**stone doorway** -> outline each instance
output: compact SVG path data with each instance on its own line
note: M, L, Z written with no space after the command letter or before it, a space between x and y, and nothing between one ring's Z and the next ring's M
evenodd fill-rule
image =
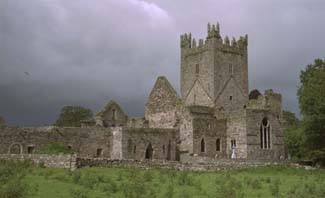
M151 143L149 143L149 145L147 147L145 154L145 159L152 159L153 155L153 149Z

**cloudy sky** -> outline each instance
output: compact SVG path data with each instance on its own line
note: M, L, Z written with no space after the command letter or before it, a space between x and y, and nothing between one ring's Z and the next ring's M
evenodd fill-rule
M110 99L116 100L131 116L142 116L147 97L158 75L165 75L176 89L179 90L179 35L189 31L197 38L206 38L206 23L221 23L221 34L238 37L247 33L249 37L249 79L250 89L257 88L262 91L270 88L283 94L283 105L285 109L299 113L296 92L299 82L298 77L301 69L318 57L325 58L324 38L325 34L325 0L223 0L76 0L72 1L62 0L0 0L0 113L10 125L28 126L47 125L53 123L57 117L62 106L69 105L81 105L89 108L96 112L102 108Z

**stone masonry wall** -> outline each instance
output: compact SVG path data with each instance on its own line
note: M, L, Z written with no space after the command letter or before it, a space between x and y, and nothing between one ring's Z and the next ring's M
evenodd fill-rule
M178 126L179 118L179 109L181 105L180 99L178 97L177 93L165 77L159 76L148 98L148 101L146 105L145 112L145 118L149 123L149 128L173 128Z
M142 160L146 158L146 151L150 144L152 149L152 154L151 158L154 159L177 160L177 153L179 149L177 144L179 139L179 133L178 129L167 129L137 128L139 129L131 128L124 128L123 131L122 143L123 159L131 159Z
M74 170L76 168L77 156L75 155L56 155L36 154L0 154L0 160L7 160L20 161L24 161L28 160L32 161L35 165L48 167L53 168L65 168Z
M266 110L247 110L247 159L277 159L284 158L284 150L283 131L280 119L274 114ZM271 149L262 149L260 146L260 126L263 118L267 118L270 122L271 126Z
M247 140L246 135L247 131L246 120L246 112L244 108L243 110L231 113L233 114L227 118L227 158L230 158L232 154L232 141L236 141L234 150L236 155L236 158L247 158Z
M212 172L228 170L237 169L242 169L273 165L288 165L290 162L282 161L262 161L256 160L252 161L246 160L211 160L210 158L202 157L200 159L196 156L194 160L190 157L186 159L182 159L182 161L187 161L190 163L183 163L174 161L156 160L114 160L102 158L78 158L77 165L78 168L87 167L107 167L140 168L145 169L152 168L157 169L155 168L168 169L182 171L203 171Z
M65 145L77 153L83 156L89 156L93 157L98 155L98 150L100 150L100 156L110 157L111 150L112 140L111 132L109 128L97 127L88 128L68 127L64 128L54 127L28 127L23 128L13 127L0 127L0 154L19 154L36 153L44 146L50 143L57 142L61 143Z

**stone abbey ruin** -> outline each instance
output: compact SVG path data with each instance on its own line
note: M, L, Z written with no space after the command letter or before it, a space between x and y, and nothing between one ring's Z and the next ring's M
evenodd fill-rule
M149 159L180 161L186 163L194 162L202 159L216 161L224 159L277 160L284 158L284 145L283 141L281 95L270 90L265 91L263 96L257 89L249 92L248 81L248 35L230 41L228 37L221 38L219 25L209 25L206 39L195 40L188 34L181 35L180 41L181 55L180 75L181 89L180 97L165 77L158 77L145 105L145 116L141 118L129 117L116 102L110 101L92 120L84 120L81 127L9 127L0 122L0 154L32 154L45 145L54 142L60 142L80 156L95 158L144 160Z

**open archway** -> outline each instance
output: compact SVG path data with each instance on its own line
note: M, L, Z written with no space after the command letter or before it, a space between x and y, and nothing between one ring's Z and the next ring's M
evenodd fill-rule
M146 149L145 155L145 159L152 159L153 153L153 149L151 143L149 143Z

